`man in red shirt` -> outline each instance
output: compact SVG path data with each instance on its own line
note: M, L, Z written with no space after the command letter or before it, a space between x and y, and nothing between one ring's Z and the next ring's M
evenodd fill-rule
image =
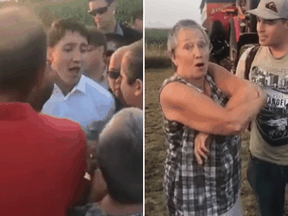
M18 6L9 6L0 10L0 101L0 142L2 147L0 152L0 215L8 216L64 216L78 202L83 190L83 177L86 169L85 158L85 135L79 124L72 121L39 114L27 103L30 93L37 88L41 89L44 84L43 78L48 71L45 71L46 61L46 35L40 23L28 9Z

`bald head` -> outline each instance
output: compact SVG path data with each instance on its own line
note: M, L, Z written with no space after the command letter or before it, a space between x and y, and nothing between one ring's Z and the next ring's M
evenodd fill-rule
M29 93L39 77L41 68L43 72L46 62L46 35L40 21L37 18L29 9L21 6L8 6L0 10L0 94L17 94L22 101Z
M125 46L121 47L114 52L111 57L109 66L109 70L113 71L118 72L119 76L120 75L121 63L123 55L125 54L128 49L129 51L129 46ZM108 79L109 85L112 91L116 97L119 97L121 95L120 88L120 83L115 81L117 80L116 79L111 77L112 76L108 76Z
M37 19L36 15L31 13L31 12L28 8L19 6L9 6L0 10L0 14L1 42L0 40L1 49L9 48L13 47L14 48L18 46L23 46L23 42L25 43L33 33L39 31L39 28L41 28L41 22Z
M134 83L137 80L135 79L139 79L143 81L143 45L141 41L139 41L129 46L129 48L124 54L122 58L121 65L121 70L126 70L128 73L128 82L130 85Z
M122 58L124 56L125 52L127 52L129 50L129 46L123 46L118 49L112 54L110 62L109 69L111 68L115 69L120 70Z

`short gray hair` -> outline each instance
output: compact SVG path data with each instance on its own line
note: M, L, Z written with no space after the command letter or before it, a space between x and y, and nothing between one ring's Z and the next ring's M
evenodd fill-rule
M142 203L143 199L143 113L140 109L134 108L125 108L114 115L114 116L106 126L100 135L99 140L99 144L97 150L97 156L100 169L107 184L108 192L113 199L121 203Z
M183 29L196 29L200 30L203 34L208 45L210 45L210 40L203 27L193 20L185 19L187 20L181 20L176 23L170 32L168 36L167 46L167 50L170 56L173 53L178 43L178 33Z

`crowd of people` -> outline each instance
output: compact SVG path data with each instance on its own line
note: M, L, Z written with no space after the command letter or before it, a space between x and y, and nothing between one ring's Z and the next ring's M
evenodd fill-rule
M3 166L1 180L1 215L93 216L100 215L143 215L143 43L141 29L143 30L143 13L137 11L133 16L133 29L115 20L116 0L89 0L89 12L94 18L95 26L89 28L74 18L55 20L47 31L34 12L23 6L12 5L0 8L0 123L3 148L1 159ZM243 215L240 198L241 180L241 132L250 126L250 158L248 170L248 180L256 196L260 214L264 216L284 216L285 188L288 181L288 166L287 153L288 133L286 104L288 65L288 0L261 0L257 9L245 11L257 17L257 29L260 44L245 51L239 61L236 76L215 63L209 62L210 40L203 28L193 20L180 20L169 33L167 46L169 55L175 68L175 73L164 81L158 94L164 123L167 147L167 155L164 165L164 187L169 215L185 215L238 216ZM217 64L220 55L217 51L224 47L219 45L212 51ZM225 37L218 34L217 42L225 41ZM252 51L256 52L248 68Z
M143 46L142 33L115 21L114 13L116 8L116 0L94 0L89 2L89 12L95 19L95 27L88 27L73 18L55 20L47 31L37 16L28 8L16 5L6 6L0 9L1 32L0 37L0 84L1 142L5 148L2 152L3 172L1 180L1 215L36 215L82 216L87 215L143 215ZM116 44L117 38L122 41L116 46L109 46L109 42Z
M188 215L239 216L245 214L242 210L240 197L241 181L241 134L247 127L250 132L250 157L247 175L248 181L255 195L259 209L259 215L266 216L283 216L285 212L285 188L288 182L287 140L287 110L288 42L288 0L261 0L257 8L245 12L257 17L257 31L259 38L259 44L247 49L240 58L235 76L224 68L209 61L210 42L209 38L201 26L192 20L180 20L172 29L168 36L167 49L172 62L175 67L175 73L164 81L159 93L159 97L164 124L164 130L166 137L167 154L164 166L164 187L169 215ZM221 53L216 51L224 51L225 35L220 35L222 28L215 25L210 35L213 45L221 44L211 49L217 64Z

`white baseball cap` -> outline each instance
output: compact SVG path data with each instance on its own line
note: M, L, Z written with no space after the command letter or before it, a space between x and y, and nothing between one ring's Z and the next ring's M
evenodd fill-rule
M249 10L246 12L257 16L261 18L270 20L277 19L288 19L288 0L261 0L257 8L252 10Z

